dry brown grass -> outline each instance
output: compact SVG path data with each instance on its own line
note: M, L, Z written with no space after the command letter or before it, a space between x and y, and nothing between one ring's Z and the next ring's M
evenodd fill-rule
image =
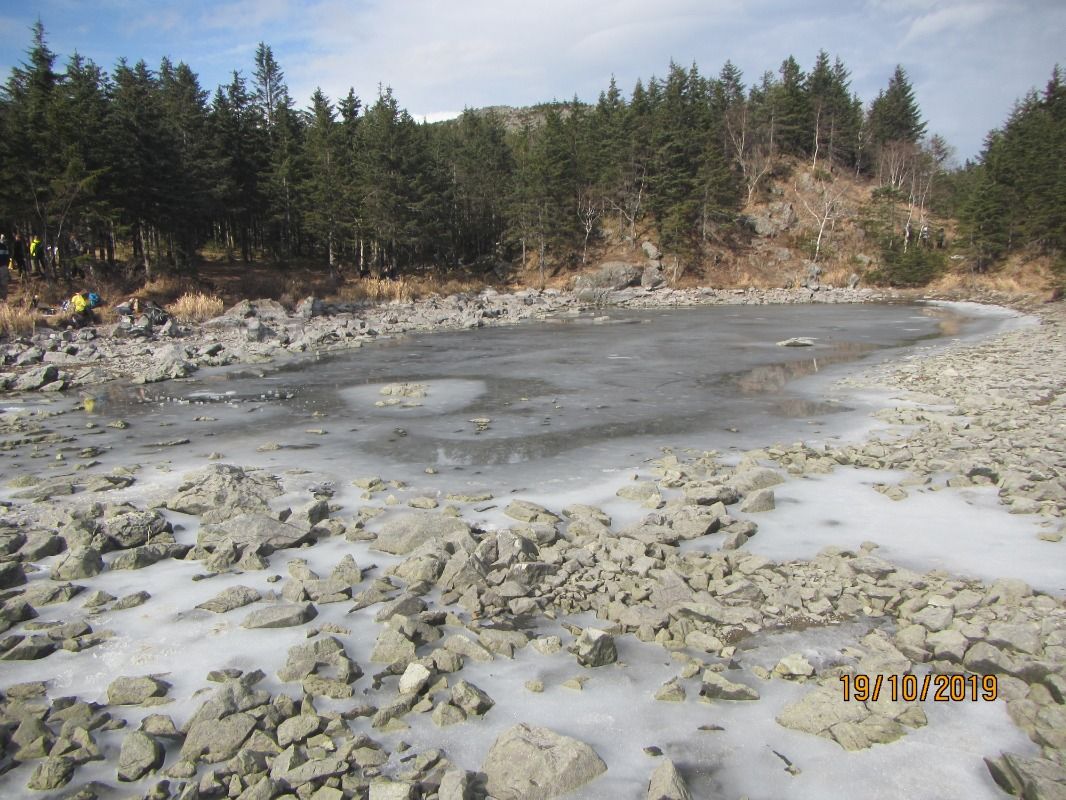
M346 302L365 302L376 303L393 301L408 302L414 299L412 282L406 278L394 280L367 278L340 286L336 294L337 299Z
M32 335L38 326L36 314L32 310L18 307L5 303L0 306L0 336L9 337Z
M460 293L477 293L486 286L485 281L462 277L420 276L405 276L395 280L368 278L360 279L343 285L335 293L336 299L345 302L367 302L371 303L410 302L435 295L444 296Z
M224 311L224 301L219 297L199 292L183 294L165 308L168 313L180 322L192 323L201 322L218 316Z
M1001 268L985 273L975 273L964 267L958 267L945 273L926 288L931 291L949 294L970 295L988 292L1017 297L1050 297L1056 285L1056 278L1049 257L1012 256Z

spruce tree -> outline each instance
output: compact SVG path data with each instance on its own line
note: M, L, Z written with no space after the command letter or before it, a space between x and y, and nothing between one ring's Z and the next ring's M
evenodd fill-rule
M906 72L901 65L897 65L887 87L872 103L869 115L870 134L872 142L877 145L883 145L889 142L898 142L914 144L926 133L926 123L921 120L921 114Z
M257 114L265 148L260 157L261 170L259 182L263 196L263 212L266 244L277 257L287 257L294 252L297 240L296 186L305 178L300 173L300 156L302 129L300 117L296 112L285 81L284 74L269 45L260 42L255 53L251 100Z
M306 114L306 145L307 175L300 188L304 204L303 222L307 231L325 254L332 274L337 269L341 244L345 237L342 229L348 221L342 204L343 194L340 190L344 174L342 133L332 104L319 87L312 96L311 107Z

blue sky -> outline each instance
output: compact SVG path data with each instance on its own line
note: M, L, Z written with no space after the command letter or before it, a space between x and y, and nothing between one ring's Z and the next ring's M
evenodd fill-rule
M353 85L359 97L373 99L380 85L391 85L400 103L417 118L434 118L485 105L523 105L556 98L594 101L613 73L627 94L637 79L665 73L671 59L686 65L695 61L705 74L716 74L726 59L734 61L751 83L791 54L808 69L820 48L842 58L852 73L852 89L868 102L884 87L896 63L904 64L931 132L945 136L961 158L976 156L987 131L1002 124L1014 102L1031 88L1043 86L1056 62L1066 67L1066 4L1060 0L825 0L582 0L212 0L97 0L0 0L0 71L4 76L25 57L32 24L39 16L61 65L74 49L109 70L121 55L156 66L163 55L189 64L211 91L236 68L250 76L256 44L263 40L273 48L298 106L305 107L316 85L335 99Z

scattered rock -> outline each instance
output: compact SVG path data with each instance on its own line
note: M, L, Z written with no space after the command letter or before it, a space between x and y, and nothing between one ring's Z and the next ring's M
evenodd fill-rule
M486 756L482 769L486 776L486 788L489 794L499 800L548 800L562 796L588 783L606 771L607 766L591 747L575 739L558 734L546 728L530 726L522 723L507 730L498 737Z
M141 705L151 698L164 697L171 685L156 678L148 676L131 677L127 676L120 676L110 683L107 690L108 705Z
M140 731L133 731L124 738L119 755L117 775L119 781L128 782L137 781L149 772L159 768L163 763L164 751L161 745L154 738Z
M431 541L443 540L454 535L469 534L469 526L459 518L437 513L410 512L396 515L385 522L378 534L373 546L377 550L396 555L405 555Z
M650 780L647 796L648 800L691 800L691 795L684 780L670 759L663 759L653 773Z
M213 598L197 605L197 608L219 614L224 613L260 600L261 596L258 591L248 586L236 585L224 590Z
M252 611L241 623L241 627L252 629L290 627L306 623L317 616L317 611L312 603L283 603Z
M592 628L586 628L573 646L573 651L577 657L578 663L585 667L594 668L617 662L617 652L614 638L604 631Z

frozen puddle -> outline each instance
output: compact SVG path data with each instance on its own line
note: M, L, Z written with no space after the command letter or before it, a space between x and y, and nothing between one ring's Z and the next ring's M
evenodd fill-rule
M895 502L872 488L875 483L895 484L904 473L839 467L832 474L790 479L775 488L776 509L751 516L759 524L759 532L745 544L748 550L777 561L811 559L827 545L856 550L866 540L880 545L876 555L920 573L937 569L990 582L1000 578L1020 578L1041 591L1057 594L1066 593L1066 580L1060 560L1054 556L1055 545L1038 539L1040 516L1011 514L999 503L995 487L947 488L936 491L907 486L908 498Z
M486 392L486 382L477 380L441 379L428 381L376 383L344 389L338 393L341 399L356 411L365 412L369 410L399 418L411 416L430 416L457 411L471 404Z

